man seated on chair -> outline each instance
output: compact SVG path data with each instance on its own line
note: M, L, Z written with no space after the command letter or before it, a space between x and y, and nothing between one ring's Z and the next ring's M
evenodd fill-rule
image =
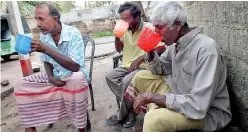
M54 6L43 2L37 5L35 9L35 18L37 22L37 25L41 32L40 40L33 39L31 43L32 49L34 51L41 52L41 60L44 64L46 73L39 73L25 77L16 84L15 91L16 100L18 105L21 122L26 132L36 132L36 127L41 125L54 123L62 119L69 118L72 120L79 132L86 132L87 118L88 88L87 79L87 74L85 66L84 53L84 45L80 31L73 27L65 25L60 22L60 14Z
M142 69L149 68L144 61L145 56L145 52L137 46L138 39L145 27L150 27L148 28L154 29L151 23L143 22L141 19L141 12L137 5L133 3L127 2L122 4L118 10L119 13L122 20L126 21L129 25L128 31L124 35L122 38L115 38L115 45L117 52L123 52L123 61L121 66L116 68L106 75L106 81L108 85L112 92L116 95L117 99L121 101L121 104L119 114L115 114L111 116L105 120L108 124L112 125L120 123L122 121L124 127L131 127L135 122L135 117L133 112L129 112L132 110L132 105L127 103L123 97L123 93L126 89L135 74ZM165 47L163 46L165 45L160 43L156 50L160 55L164 51Z
M124 96L129 99L133 104L134 111L139 114L140 110L147 112L144 119L143 130L145 132L164 132L181 131L195 129L195 130L212 131L218 130L226 126L230 121L232 117L228 91L226 83L227 69L225 59L220 47L215 40L203 34L202 28L198 27L189 27L186 21L186 13L180 5L176 2L169 2L158 5L152 13L151 19L157 33L164 37L165 43L168 46L166 51L159 57L154 51L149 52L146 57L149 64L150 71L141 71L135 75Z

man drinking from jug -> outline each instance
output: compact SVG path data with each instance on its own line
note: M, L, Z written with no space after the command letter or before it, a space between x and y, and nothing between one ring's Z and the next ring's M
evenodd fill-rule
M166 51L159 57L157 53L151 51L147 54L146 59L149 64L149 71L141 71L135 75L124 96L129 99L133 104L133 110L137 113L145 109L147 112L144 119L143 130L145 132L169 132L191 130L216 131L226 126L231 120L232 116L230 108L230 104L228 91L226 83L227 73L226 61L222 51L218 43L214 40L203 33L203 29L200 27L189 27L186 20L187 20L186 13L180 5L176 2L167 2L158 5L153 12L151 18L152 22L155 27L155 31L164 37L164 42L168 47Z
M16 83L14 91L19 110L19 113L23 127L25 128L25 132L36 132L36 127L45 124L50 124L66 118L70 118L78 130L80 132L86 132L87 118L88 90L87 74L85 66L84 53L84 43L80 31L74 27L68 26L60 22L60 14L54 6L43 2L37 5L35 9L35 18L37 22L37 25L42 34L40 36L40 40L32 40L32 50L42 53L40 58L44 65L46 72L43 72L25 77Z
M151 23L148 23L141 20L141 11L136 4L128 2L126 2L119 7L118 12L122 20L129 24L128 30L121 38L115 37L115 47L118 53L123 52L123 60L122 65L116 68L106 75L106 81L108 85L111 90L121 102L119 113L111 115L110 117L105 120L108 124L113 125L120 123L122 123L123 127L127 128L133 126L136 120L135 115L132 111L132 105L123 98L123 94L130 83L134 75L139 71L143 69L147 69L148 67L144 60L145 56L145 52L137 46L138 39L145 27L149 28L154 29ZM165 50L163 43L158 44L157 53L160 54Z

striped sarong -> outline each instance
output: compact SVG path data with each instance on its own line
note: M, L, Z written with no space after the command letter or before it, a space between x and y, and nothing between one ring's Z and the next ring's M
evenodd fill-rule
M18 107L20 117L23 127L26 128L39 126L45 124L50 124L69 117L77 128L85 128L87 124L87 116L88 94L88 84L86 78L82 72L75 72L70 76L62 81L66 81L66 85L62 87L57 87L50 83L49 82L46 73L40 73L36 74L26 77L19 81L17 83L15 87L14 92L16 99Z

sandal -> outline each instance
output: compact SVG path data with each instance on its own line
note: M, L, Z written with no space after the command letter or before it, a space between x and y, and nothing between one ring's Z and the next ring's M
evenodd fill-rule
M116 114L114 114L109 117L110 118L105 119L105 122L110 125L115 125L120 123L120 122L117 117L119 116Z
M136 116L134 115L129 115L127 119L123 122L122 126L125 128L129 128L133 126L135 124L136 120Z
M143 127L133 127L133 128L132 132L142 132L143 131Z

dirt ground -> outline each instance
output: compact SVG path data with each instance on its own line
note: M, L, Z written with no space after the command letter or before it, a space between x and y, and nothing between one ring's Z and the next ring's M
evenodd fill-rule
M129 132L133 129L131 128L127 129L123 128L119 125L115 126L110 126L105 123L104 119L113 113L117 111L117 104L115 98L115 97L108 87L106 83L105 78L106 73L112 70L112 56L107 56L109 57L95 59L94 63L93 78L92 84L94 92L96 111L92 111L91 109L91 105L90 98L89 99L89 104L88 108L90 116L90 118L92 126L92 132ZM2 115L1 118L1 126L2 132L24 132L24 130L21 125L18 113L15 99L13 94L11 94L3 100L2 99L1 108ZM72 123L69 119L67 119L59 122L55 124L53 128L49 129L47 129L47 125L43 125L43 126L37 128L38 132L76 132L76 129ZM17 60L13 62L11 62L12 66L14 66L18 65L19 61ZM10 73L14 71L9 70L10 74L16 74L14 73ZM86 61L88 67L90 61Z

